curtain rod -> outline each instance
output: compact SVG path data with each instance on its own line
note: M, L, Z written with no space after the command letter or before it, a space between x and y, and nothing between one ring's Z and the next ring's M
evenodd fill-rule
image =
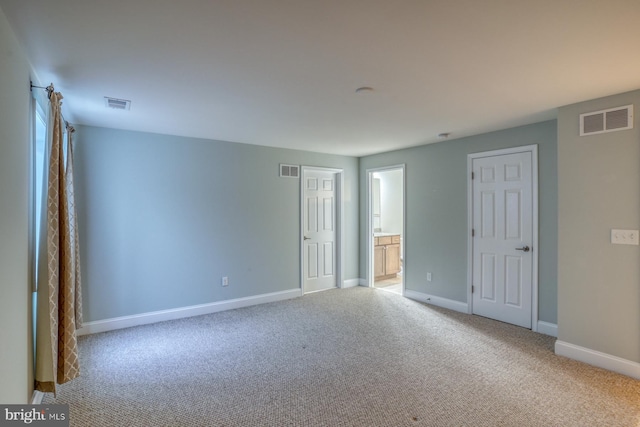
M50 85L46 87L34 85L32 81L30 81L30 87L31 91L33 88L43 89L46 90L48 94L48 98L50 99L52 94L54 90L54 88L53 84L50 84Z
M47 91L48 97L48 99L51 99L52 94L55 89L54 88L53 83L46 87L34 85L32 81L30 81L30 90L32 91L33 88L43 89ZM68 131L73 133L76 130L69 123L69 122L64 119L64 117L61 112L61 116L67 130Z

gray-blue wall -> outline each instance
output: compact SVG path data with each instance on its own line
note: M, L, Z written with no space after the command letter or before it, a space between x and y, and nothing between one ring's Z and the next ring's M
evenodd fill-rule
M640 364L640 247L633 245L613 245L610 240L611 229L640 229L640 116L637 109L640 104L640 90L561 107L558 116L559 210L558 262L559 266L558 298L559 302L558 337L562 342L601 352ZM579 114L624 106L633 104L636 112L633 129L586 136L578 136ZM636 377L640 379L640 365L633 367Z
M0 307L0 402L4 404L25 404L30 398L33 388L32 355L30 323L31 309L31 289L29 281L29 241L28 234L29 212L29 149L30 143L29 106L30 100L29 87L30 67L2 11L0 10L0 97Z
M467 154L524 145L538 144L539 155L539 320L555 324L557 319L557 121L549 121L541 123L366 157L360 158L360 207L362 220L360 224L360 272L364 276L366 269L366 193L366 169L406 163L406 225L405 248L405 284L407 289L456 301L467 302ZM432 282L426 282L426 272L432 272Z
M93 321L294 289L300 286L300 196L299 179L279 178L279 163L344 168L344 253L343 280L358 279L358 159L354 158L233 143L84 126L79 126L75 138L76 194L83 259L83 288L85 321ZM220 286L221 276L229 276L229 287Z

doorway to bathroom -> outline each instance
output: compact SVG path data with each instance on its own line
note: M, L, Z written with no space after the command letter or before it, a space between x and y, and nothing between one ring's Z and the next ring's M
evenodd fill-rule
M405 287L404 279L405 275L405 165L396 165L388 167L367 170L368 185L367 198L368 213L367 218L368 238L367 242L368 262L368 286L385 291L403 295Z

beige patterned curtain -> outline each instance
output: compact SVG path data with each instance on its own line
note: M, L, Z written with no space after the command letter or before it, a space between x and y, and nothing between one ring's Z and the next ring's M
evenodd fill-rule
M64 123L61 113L61 93L51 91L47 146L48 155L46 190L45 214L42 219L42 230L37 293L36 364L36 389L45 392L56 392L56 384L62 384L79 376L79 365L76 330L81 327L82 321L78 232L75 208L73 185L73 163L72 140L73 128L68 128L66 141L64 141Z

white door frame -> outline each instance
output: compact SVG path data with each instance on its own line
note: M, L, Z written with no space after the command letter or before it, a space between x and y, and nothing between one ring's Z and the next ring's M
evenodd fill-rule
M468 199L467 203L468 211L468 233L467 258L468 262L467 269L467 289L468 313L472 315L473 311L472 281L473 279L473 240L472 236L473 220L473 193L472 166L473 160L478 158L530 152L532 159L532 225L533 229L532 246L532 305L531 309L532 317L531 330L537 333L538 329L538 260L539 256L538 231L539 222L538 213L538 145L530 145L490 151L468 154L467 167L467 179L468 185L467 189Z
M340 288L344 287L343 282L343 268L344 262L343 258L344 254L343 249L343 230L344 208L343 204L344 184L344 169L310 166L305 166L301 166L300 181L300 202L299 249L300 258L299 262L300 274L300 290L304 296L304 263L305 259L304 242L304 179L306 171L316 171L331 172L336 174L336 276L336 287Z
M403 211L402 215L403 219L403 223L401 251L403 260L402 269L402 295L404 296L406 287L407 255L405 248L406 244L406 167L404 163L390 166L366 169L367 190L366 193L366 237L367 235L366 245L367 261L366 266L367 270L366 279L367 287L374 287L375 280L374 273L374 236L373 223L372 219L373 215L373 200L371 196L373 187L373 176L374 172L381 172L395 170L402 170L403 178L402 182L403 188L403 203L402 207Z

